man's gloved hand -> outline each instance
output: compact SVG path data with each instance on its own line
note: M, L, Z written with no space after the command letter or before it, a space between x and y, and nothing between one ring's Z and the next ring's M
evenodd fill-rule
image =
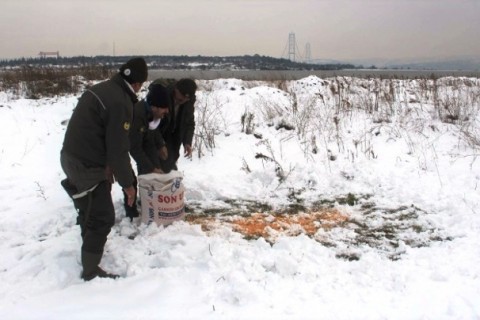
M127 202L128 206L132 207L134 203L135 199L136 192L134 186L133 188L133 185L127 188L124 188L123 190L127 196Z
M188 158L191 158L192 154L192 149L191 145L187 144L185 144L184 147L184 156Z
M165 160L168 158L168 151L166 146L164 146L160 148L158 152L160 159Z
M157 173L162 174L164 173L162 169L158 168L155 168L153 171L153 173Z

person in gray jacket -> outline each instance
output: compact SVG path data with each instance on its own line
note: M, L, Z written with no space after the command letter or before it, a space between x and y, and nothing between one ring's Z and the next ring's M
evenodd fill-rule
M115 212L112 200L111 191L112 184L116 179L128 198L128 204L132 205L135 197L134 178L130 161L129 151L130 147L129 132L133 115L133 106L137 101L136 93L140 90L148 75L147 65L143 58L133 58L121 66L119 72L110 79L95 85L88 89L82 94L67 126L60 158L61 166L67 177L61 183L73 201L78 213L77 221L80 226L82 239L81 255L82 271L81 278L88 281L96 277L111 278L117 278L118 275L108 273L99 267L107 238L115 221Z
M166 160L168 156L166 147L162 135L157 129L161 122L165 121L169 112L170 100L167 89L160 83L149 86L146 98L136 103L134 107L134 119L132 127L130 131L130 153L137 166L137 171L139 175L151 173L163 173L160 167L159 159ZM140 216L136 204L136 196L133 206L128 205L128 198L125 194L124 205L126 215L132 222L133 218ZM135 176L134 186L137 192L137 181Z

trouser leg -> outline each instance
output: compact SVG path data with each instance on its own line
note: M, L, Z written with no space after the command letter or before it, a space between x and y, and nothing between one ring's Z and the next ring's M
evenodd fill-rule
M115 220L115 213L111 195L111 184L106 181L102 181L91 193L91 198L90 211L86 217L84 225L85 233L83 237L83 241L82 250L92 253L103 254L103 249L107 239L107 237L113 227Z
M114 224L115 218L115 213L111 197L111 184L104 180L92 191L85 196L77 199L72 198L76 210L78 214L77 221L81 228L81 234L83 242L81 251L82 273L81 278L88 281L96 277L111 278L117 278L118 275L107 273L99 267L100 262L103 255L104 247L109 233ZM71 197L77 194L77 189L66 180L60 181L64 188Z
M75 208L77 209L77 225L79 225L81 230L81 235L83 239L86 230L85 226L86 220L91 210L92 200L92 195L90 192L89 194L79 199L75 199L73 200Z
M96 277L107 278L117 278L118 275L108 273L99 267L100 262L102 258L107 237L113 227L115 220L115 213L111 195L111 184L105 180L97 186L87 197L88 204L88 208L85 214L83 233L82 237L83 241L81 253L82 267L82 278L87 281Z
M88 195L77 199L73 198L78 192L77 188L72 184L70 183L68 179L61 180L61 185L70 197L72 198L75 209L77 213L77 225L80 225L82 238L84 234L84 227L85 217L89 207L89 200Z

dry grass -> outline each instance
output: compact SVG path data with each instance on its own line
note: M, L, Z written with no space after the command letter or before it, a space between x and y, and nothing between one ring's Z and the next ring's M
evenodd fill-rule
M66 67L57 67L47 66L41 67L23 66L19 68L10 70L0 73L0 90L5 91L9 91L16 95L24 97L28 99L39 99L43 97L53 97L68 94L77 94L84 88L85 82L110 78L116 72L108 67L100 66Z

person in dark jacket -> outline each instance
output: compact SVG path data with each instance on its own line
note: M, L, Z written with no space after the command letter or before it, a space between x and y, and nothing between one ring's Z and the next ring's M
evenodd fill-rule
M184 148L184 157L192 157L192 144L195 128L194 106L196 99L195 95L197 88L195 80L183 78L167 87L170 97L171 105L168 117L168 121L162 122L158 129L165 142L169 156L166 160L160 159L161 168L166 174L172 170L178 170L177 161L179 158L182 144ZM153 85L162 81L160 79L152 82Z
M108 80L97 84L86 90L81 96L68 124L66 131L60 158L62 168L68 178L60 182L73 201L78 213L77 223L80 224L82 240L81 255L82 270L81 278L87 281L96 277L111 278L117 278L118 275L107 273L99 266L107 239L115 220L115 213L111 193L112 182L116 179L129 199L128 204L133 205L135 191L129 152L130 147L129 134L133 113L133 106L137 101L136 93L140 90L148 75L147 66L143 58L133 58L122 65L118 73Z
M150 86L146 98L136 103L134 107L134 119L130 133L130 153L137 166L137 171L138 175L152 173L163 173L160 166L160 159L167 160L167 150L163 138L157 129L163 118L169 113L170 101L167 90L162 84L155 84ZM133 218L140 216L136 204L136 196L133 206L128 206L128 199L125 195L124 204L126 215L132 222ZM134 185L137 195L137 181L135 175Z

